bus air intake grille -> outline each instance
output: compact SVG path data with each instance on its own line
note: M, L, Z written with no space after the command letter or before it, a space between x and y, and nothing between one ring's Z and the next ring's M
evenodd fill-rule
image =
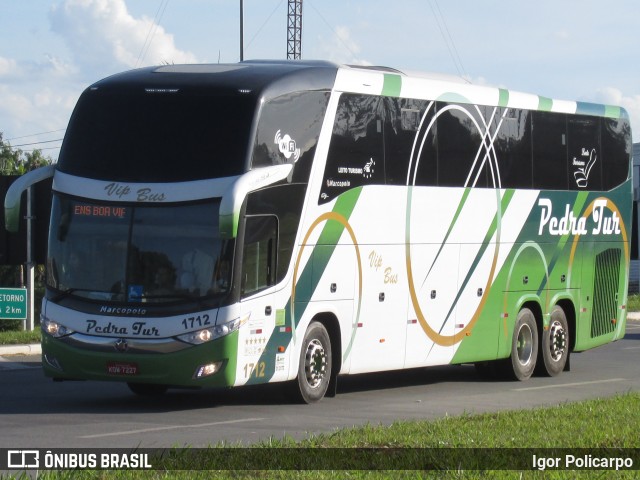
M621 254L621 250L616 248L608 249L597 255L595 261L594 284L593 313L591 328L591 338L598 337L613 332L615 328L615 324L614 319L617 319L617 294L619 281Z

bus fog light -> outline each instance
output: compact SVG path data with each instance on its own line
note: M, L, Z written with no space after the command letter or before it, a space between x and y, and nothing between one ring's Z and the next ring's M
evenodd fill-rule
M217 362L213 363L202 365L197 368L193 378L196 379L206 377L214 374L218 372L221 368L223 362Z
M53 356L48 354L44 354L44 359L48 365L57 370L61 371L63 370L58 361L56 357Z

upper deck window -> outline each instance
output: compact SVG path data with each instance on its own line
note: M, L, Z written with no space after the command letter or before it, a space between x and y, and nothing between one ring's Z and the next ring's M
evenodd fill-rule
M86 91L79 101L69 125L59 160L59 169L65 173L104 180L139 182L161 182L186 181L237 175L245 172L249 140L256 102L254 97L234 91L222 92L216 95L194 94L178 89L147 89L102 91L98 89Z

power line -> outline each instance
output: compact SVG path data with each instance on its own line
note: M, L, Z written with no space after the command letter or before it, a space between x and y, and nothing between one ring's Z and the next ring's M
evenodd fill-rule
M308 3L333 33L349 52L350 52L354 59L356 59L357 55L349 46L329 23L314 5L310 0L308 0Z
M429 5L436 21L439 30L444 41L450 56L460 77L466 76L466 73L456 49L452 36L451 36L441 11L437 2L437 0L433 0L438 8L439 16L434 8L431 0L429 0ZM448 35L445 35L445 29Z
M438 0L434 0L437 9L440 15L441 19L448 37L450 41L456 58L461 68L464 75L467 76L466 70L463 65L454 41L451 35L444 17L438 4Z
M66 128L62 128L64 129L53 130L45 132L36 133L28 135L26 135L5 139L5 141L9 141L14 140L25 138L42 135L53 133L55 133L66 130Z
M16 145L9 146L13 149L14 148L25 146L28 146L41 144L46 143L51 143L60 141L64 140L61 138L59 139L43 141L28 143Z
M253 42L275 13L280 7L284 1L285 0L280 0L279 2L267 18L259 28L248 43L245 48L248 48Z
M169 0L161 0L157 11L146 37L140 53L136 62L136 68L143 63L155 35L160 22L163 16L169 2Z

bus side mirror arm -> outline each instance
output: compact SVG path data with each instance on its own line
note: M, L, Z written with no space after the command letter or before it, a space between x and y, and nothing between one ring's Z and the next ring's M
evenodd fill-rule
M53 176L55 171L55 165L48 165L26 173L18 178L9 188L6 194L4 203L5 215L5 228L10 232L14 233L18 231L20 222L20 210L22 193L33 185Z

